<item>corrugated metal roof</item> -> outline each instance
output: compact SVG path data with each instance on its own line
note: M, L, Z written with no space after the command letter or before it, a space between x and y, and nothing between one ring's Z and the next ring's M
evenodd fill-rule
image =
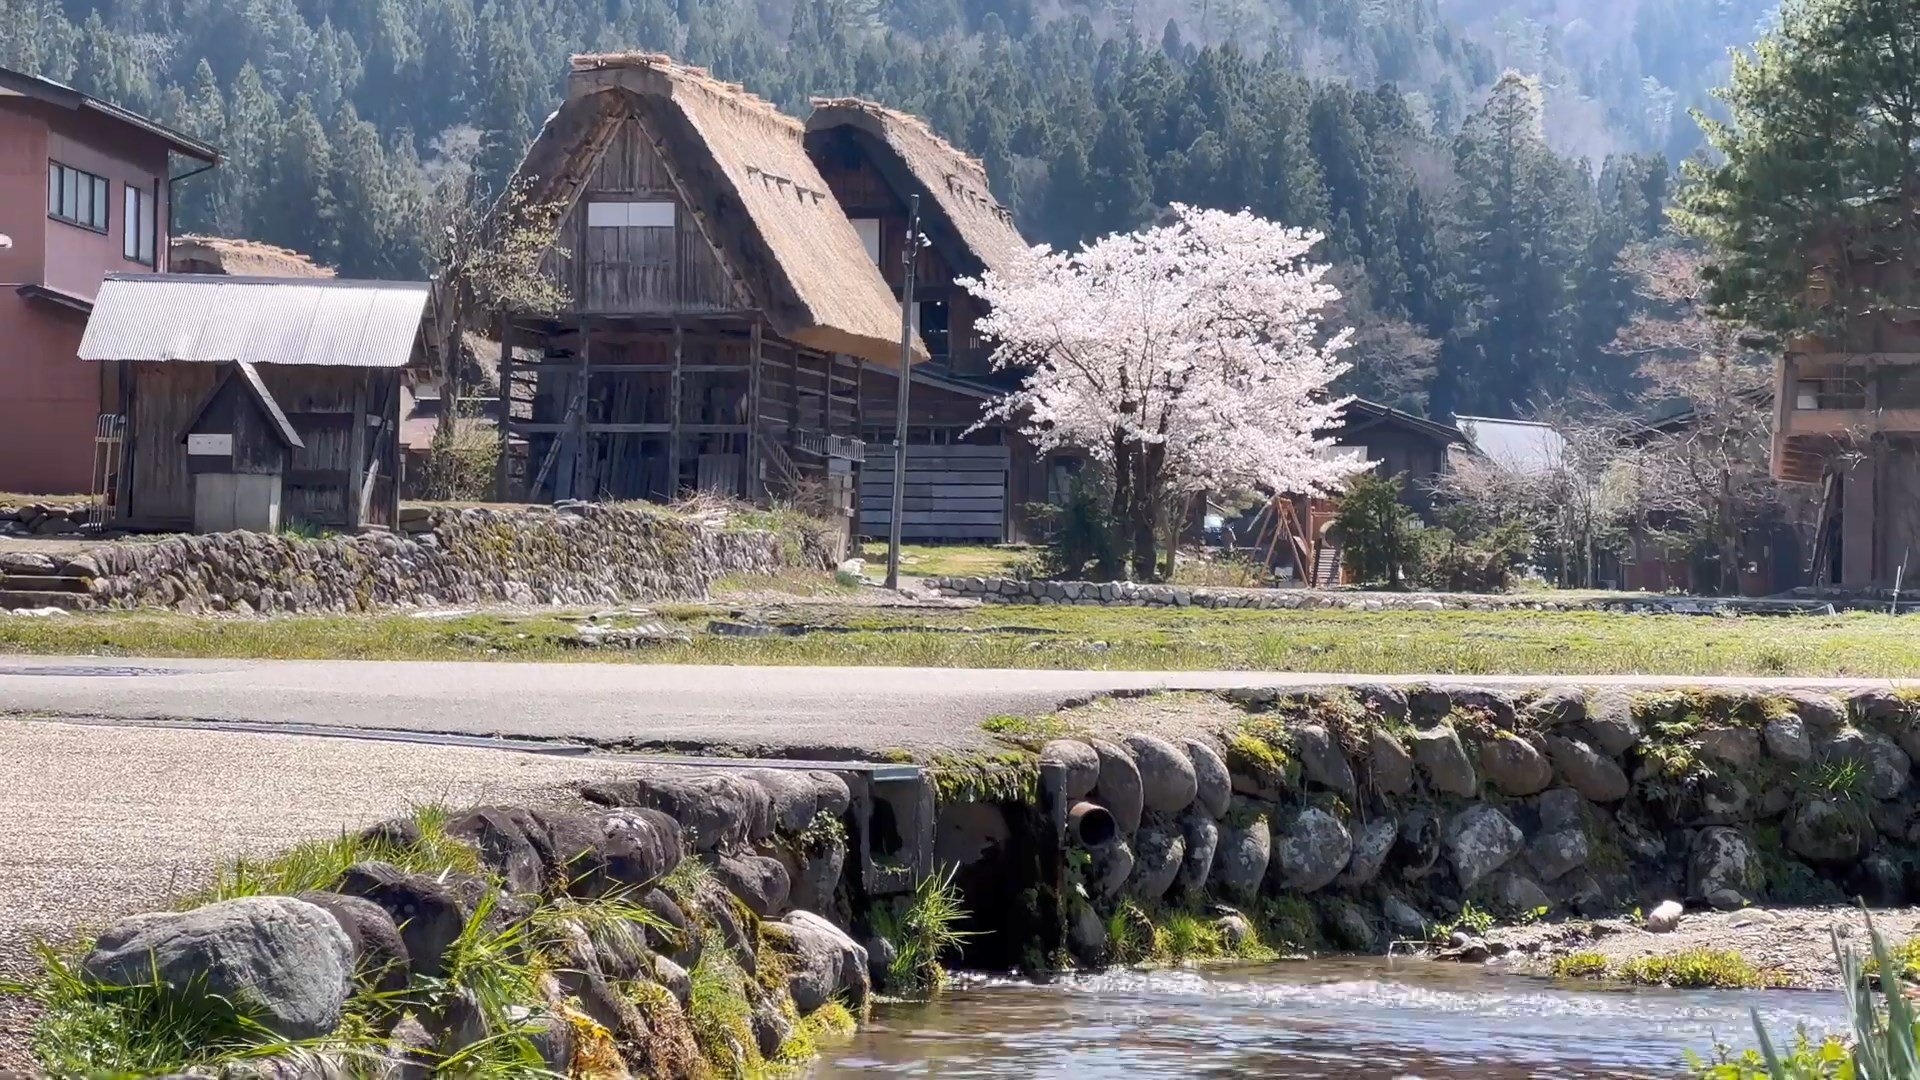
M1458 415L1455 419L1456 426L1482 455L1501 467L1523 474L1546 472L1558 466L1564 457L1567 442L1560 433L1548 425L1531 421Z
M184 274L108 274L100 289L78 352L81 360L232 362L324 366L396 368L407 365L429 295L426 283L232 277Z

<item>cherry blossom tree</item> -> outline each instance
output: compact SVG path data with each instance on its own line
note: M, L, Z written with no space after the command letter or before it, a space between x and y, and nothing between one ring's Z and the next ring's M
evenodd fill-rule
M1253 215L1173 205L1168 223L1089 242L1074 253L1038 247L1012 269L963 283L991 307L977 328L995 342L994 367L1029 372L1020 387L989 405L987 417L1014 420L1042 451L1077 446L1110 468L1114 479L1113 516L1129 546L1134 577L1153 577L1158 519L1182 495L1205 490L1324 494L1338 489L1356 462L1325 453L1345 399L1328 394L1330 383L1348 368L1337 358L1351 332L1323 333L1320 313L1340 295L1325 279L1329 266L1306 261L1322 234L1283 226Z

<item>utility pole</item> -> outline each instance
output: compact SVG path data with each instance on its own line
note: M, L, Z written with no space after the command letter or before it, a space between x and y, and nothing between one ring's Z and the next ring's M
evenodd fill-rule
M901 352L896 403L895 458L891 498L888 559L885 587L891 590L898 589L906 472L908 417L914 326L914 300L917 254L919 246L918 221L919 195L909 195L908 225L902 258L904 274L902 293Z

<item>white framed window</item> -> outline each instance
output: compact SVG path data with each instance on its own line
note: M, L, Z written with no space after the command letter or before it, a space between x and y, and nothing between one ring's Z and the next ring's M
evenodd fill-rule
M881 234L879 218L852 218L851 221L860 237L865 250L875 265L880 265Z
M591 228L618 228L622 227L673 228L676 222L676 205L670 201L650 201L646 202L589 202L587 224Z
M108 230L110 189L109 183L105 178L50 160L48 167L48 215L54 219L102 233Z
M155 200L152 192L129 183L124 189L123 254L126 259L150 266L155 264L157 234L157 221L155 215Z

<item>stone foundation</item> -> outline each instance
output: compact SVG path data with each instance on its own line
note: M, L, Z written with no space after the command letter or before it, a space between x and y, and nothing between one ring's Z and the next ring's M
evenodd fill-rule
M653 507L564 504L557 507L471 508L403 508L400 531L314 539L244 532L175 537L157 541L106 544L70 558L17 554L48 563L41 572L83 578L95 603L118 608L165 607L188 611L287 612L359 612L390 608L511 604L599 604L704 598L713 580L728 574L768 574L791 568L830 569L832 555L823 536L792 525L773 530L740 527L717 518L688 516Z

